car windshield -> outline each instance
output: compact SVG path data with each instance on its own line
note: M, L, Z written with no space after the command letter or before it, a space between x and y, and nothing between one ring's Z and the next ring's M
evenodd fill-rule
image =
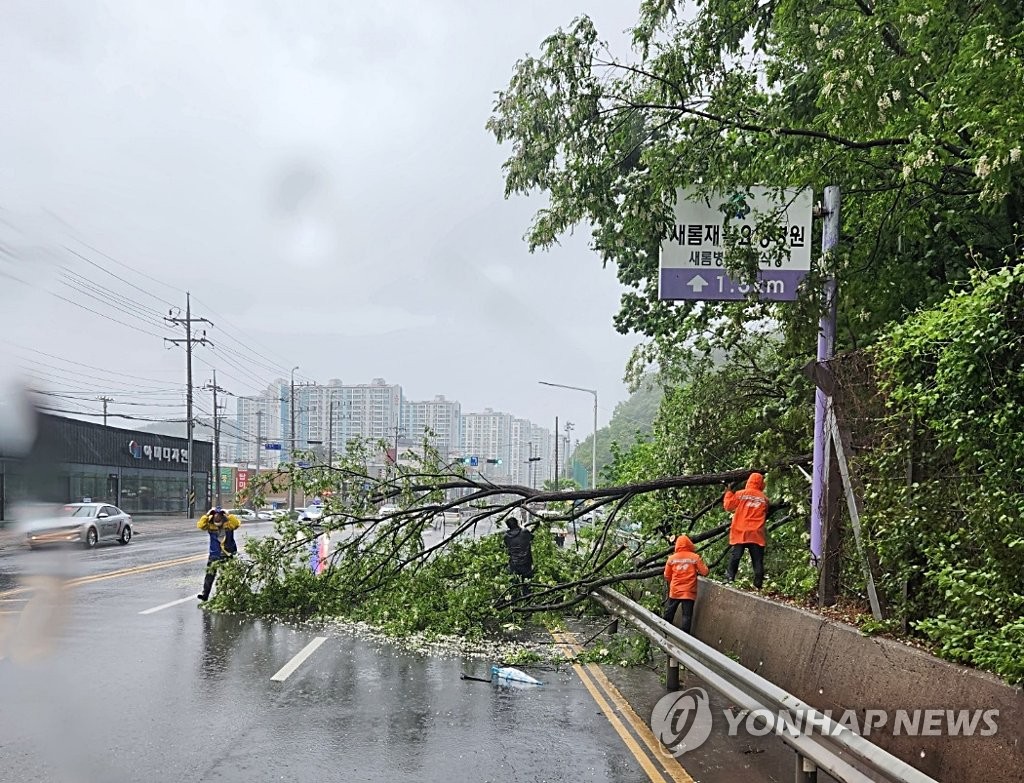
M97 506L65 506L61 512L60 516L87 518L94 517L96 514Z

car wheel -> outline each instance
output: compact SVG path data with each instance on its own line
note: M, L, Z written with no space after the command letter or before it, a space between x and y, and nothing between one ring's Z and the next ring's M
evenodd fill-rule
M95 527L90 527L87 531L84 546L88 549L95 547L98 541L98 533Z
M131 541L132 535L132 530L129 525L125 525L122 530L121 534L118 540L119 544L123 545L127 545Z

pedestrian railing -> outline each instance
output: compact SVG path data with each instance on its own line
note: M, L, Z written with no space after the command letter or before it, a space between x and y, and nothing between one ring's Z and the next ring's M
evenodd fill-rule
M766 719L774 722L774 732L797 753L797 781L815 781L817 770L824 771L840 783L938 783L933 779L841 724L699 640L671 624L615 590L603 586L592 593L593 597L612 613L628 621L670 657L738 707L751 711L762 710Z

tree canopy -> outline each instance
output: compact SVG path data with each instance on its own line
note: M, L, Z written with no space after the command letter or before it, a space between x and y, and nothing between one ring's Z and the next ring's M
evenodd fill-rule
M668 227L677 187L694 186L706 192L752 186L840 186L844 194L841 247L833 271L839 277L841 342L854 347L872 339L886 323L941 298L974 267L991 268L1019 258L1022 203L1021 111L1024 100L1024 40L1020 4L1014 1L860 0L842 4L783 0L713 0L684 4L668 0L643 0L629 53L613 53L586 15L548 36L537 54L517 62L509 86L498 95L488 127L511 151L504 167L507 194L543 192L548 199L526 234L531 248L545 248L579 223L592 226L594 248L606 264L613 264L625 289L615 326L650 338L643 356L668 363L684 345L735 341L745 323L767 316L784 325L786 336L812 343L818 305L812 278L802 307L747 302L714 304L658 302L658 246Z

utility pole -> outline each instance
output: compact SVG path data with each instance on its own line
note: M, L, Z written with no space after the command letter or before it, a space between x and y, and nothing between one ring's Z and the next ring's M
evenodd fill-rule
M394 448L392 464L396 475L398 471L399 442L401 431L401 423L399 422L395 424L394 436L395 434L394 443Z
M96 399L102 402L103 408L103 425L107 427L108 407L108 403L113 402L113 398L105 396L101 396Z
M328 442L328 467L332 467L333 463L334 428L334 408L335 404L333 388L330 393L329 402Z
M226 392L226 390L219 387L216 380L216 369L212 370L212 382L204 386L203 388L212 392L213 404L214 446L214 457L215 465L214 469L216 478L216 504L218 507L222 506L222 494L220 464L220 432L218 398L218 392Z
M559 420L557 416L555 418L555 440L554 444L555 448L554 463L554 489L557 493L559 489Z
M181 325L185 327L185 338L181 339L164 338L166 342L177 345L184 344L186 349L187 393L186 401L187 405L187 493L186 512L189 519L195 518L196 496L194 482L194 462L193 458L194 442L193 392L192 369L192 351L195 344L212 345L207 339L205 328L200 338L193 337L192 327L193 323L207 323L212 327L214 323L204 318L195 318L191 317L190 293L186 291L186 318L174 317L172 309L164 320L173 325Z
M295 398L295 371L300 368L296 366L291 369L289 403L290 413L290 438L291 442L290 455L290 462L294 464L296 447L296 422L295 415L296 411ZM294 475L289 479L289 509L295 509L295 496Z
M262 429L262 424L263 410L257 410L255 415L257 419L256 446L256 454L255 459L256 465L255 469L256 475L259 475L261 467L261 453L263 444Z
M572 452L571 445L571 433L575 426L572 422L566 422L564 426L565 435L564 442L565 446L564 453L564 470L566 477L572 478L572 467L571 456Z
M529 447L529 476L531 488L535 488L535 466L533 442L532 443L532 438L528 445Z

